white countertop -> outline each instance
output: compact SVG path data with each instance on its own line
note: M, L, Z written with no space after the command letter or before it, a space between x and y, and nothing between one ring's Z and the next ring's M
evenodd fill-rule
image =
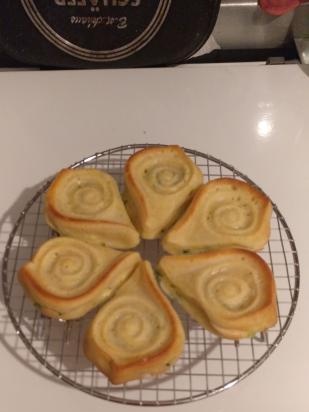
M96 152L128 143L175 143L210 154L234 166L261 186L278 206L289 225L295 240L300 261L301 277L300 296L295 316L284 339L269 359L251 375L232 388L210 398L177 407L178 411L254 412L275 410L305 412L309 411L308 382L309 360L309 331L308 324L309 302L309 249L308 239L309 167L308 159L309 149L309 80L303 68L296 65L267 66L261 64L201 65L166 69L102 71L0 72L1 139L0 208L1 223L0 248L4 249L11 223L18 215L25 203L36 190L36 186L61 168ZM43 367L39 370L10 325L4 306L0 303L0 367L1 410L7 412L21 409L25 412L84 411L98 412L107 409L111 411L125 411L133 408L98 399L67 386L45 371ZM176 410L176 407L163 407L159 410Z

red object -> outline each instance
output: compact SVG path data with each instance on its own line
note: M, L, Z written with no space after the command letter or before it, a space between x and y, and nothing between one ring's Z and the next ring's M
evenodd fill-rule
M259 0L259 4L260 8L269 14L276 16L279 16L284 14L292 10L300 5L304 0Z

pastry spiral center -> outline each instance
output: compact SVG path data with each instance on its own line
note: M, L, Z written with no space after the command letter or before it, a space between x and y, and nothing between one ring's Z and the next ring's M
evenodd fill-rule
M39 265L40 281L46 290L57 296L67 297L76 295L82 292L90 286L94 278L96 263L95 257L92 255L91 250L86 247L79 247L76 245L72 245L64 247L61 245L55 246L46 251L40 260Z
M207 305L211 306L214 310L216 308L224 309L226 312L231 314L241 312L245 312L251 309L255 302L258 292L258 286L254 277L254 273L247 268L239 265L231 265L229 268L223 267L214 268L211 272L205 272L200 278L196 286L197 293L199 293L203 301L207 301Z
M165 339L168 332L163 327L163 321L162 317L158 312L157 308L145 302L132 298L127 298L119 297L110 302L108 307L102 313L100 320L100 337L104 342L106 347L112 353L117 352L120 357L134 356L136 355L143 356L156 350Z
M78 191L75 192L76 196L76 202L80 201L84 204L89 206L93 206L100 202L101 200L102 195L100 190L96 187L88 187L86 188L82 188Z
M238 286L231 282L226 282L226 284L222 285L221 292L223 296L227 299L231 298L232 299L239 293L240 289Z
M227 309L232 311L236 311L245 309L249 307L254 299L255 295L255 290L252 285L249 279L245 279L242 275L241 278L231 277L233 278L229 279L224 278L219 280L212 279L209 283L208 287L213 295L216 301Z
M142 333L143 327L143 323L141 319L135 317L132 313L130 314L125 315L115 323L117 323L116 328L119 330L121 335L123 335L123 338L128 337L128 339L133 339L139 336L140 333Z
M67 193L69 209L73 212L80 215L85 215L91 217L93 214L94 216L108 208L111 203L112 199L111 191L108 186L92 182L82 183L84 182L76 183L69 189Z
M251 206L245 203L237 202L232 202L219 205L215 205L210 211L208 215L208 220L214 227L217 232L221 233L232 234L230 235L239 234L243 234L249 232L252 228L255 222L254 216L254 212L251 207Z
M61 275L74 275L79 272L82 268L83 264L83 261L81 257L77 255L68 255L66 256L61 256L54 262L55 264L53 270L54 272L58 272Z
M165 163L155 164L146 174L146 178L150 186L155 192L163 194L172 194L177 192L183 188L186 184L190 178L190 169L186 165L176 162Z

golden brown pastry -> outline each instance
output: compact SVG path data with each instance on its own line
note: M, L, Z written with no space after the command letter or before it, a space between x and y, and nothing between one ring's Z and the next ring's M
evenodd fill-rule
M201 171L198 168L179 146L166 146L164 147L153 147L144 149L131 156L127 162L124 175L126 187L125 198L127 209L132 220L141 235L143 239L152 239L159 238L165 230L171 226L181 214L188 204L197 188L202 184L203 178Z
M182 307L199 323L211 332L229 339L239 339L253 336L257 333L273 326L277 320L275 284L272 272L264 260L253 252L233 248L213 251L198 255L186 256L166 256L161 259L158 269L162 277L161 284L165 291L177 300Z
M118 290L113 298L100 309L86 333L84 344L85 356L99 368L109 379L114 384L118 384L141 378L146 374L156 375L165 371L171 364L175 362L182 352L184 344L184 333L182 325L175 311L158 287L150 263L142 261L133 274Z
M137 246L140 240L138 233L132 224L129 218L119 192L117 184L113 177L102 171L94 169L65 169L58 174L48 190L45 200L45 216L48 223L55 231L64 236L68 236L78 238L91 243L98 244L119 249L128 249Z
M58 237L49 240L40 247L30 262L22 266L19 272L19 279L28 295L37 305L43 314L52 318L71 319L79 318L98 305L110 298L118 287L131 275L140 260L139 254L134 252L120 252L102 246L92 245L77 239L62 237Z
M223 178L210 181L199 188L186 212L168 232L163 238L162 243L164 250L171 254L196 253L219 247L239 247L255 251L262 249L269 239L270 231L270 222L272 207L270 200L260 191L245 182L229 178Z

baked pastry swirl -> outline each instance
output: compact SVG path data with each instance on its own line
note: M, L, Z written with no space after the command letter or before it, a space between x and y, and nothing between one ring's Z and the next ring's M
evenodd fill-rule
M19 272L19 278L25 290L29 296L38 306L43 314L52 318L71 319L80 318L93 308L110 298L118 287L130 276L140 260L139 254L135 252L120 252L102 246L92 245L77 239L62 237L58 237L49 240L40 247L31 261L22 266Z
M164 372L171 363L175 362L182 352L184 343L184 333L181 322L173 308L157 286L151 266L148 262L142 262L136 269L132 276L120 287L113 298L102 307L93 320L85 336L84 349L86 357L96 365L110 380L114 384L118 384L141 378L145 374L158 374Z
M275 284L272 272L264 260L254 252L238 249L223 249L198 255L188 256L164 256L159 263L159 270L162 277L161 282L164 289L179 302L182 307L199 323L210 331L220 336L230 339L239 339L249 337L274 325L277 319Z
M272 210L271 202L261 191L242 181L229 178L221 178L209 182L201 187L196 193L190 205L184 214L163 238L162 243L164 250L172 254L191 253L196 253L219 247L239 247L255 251L262 249L269 239L270 231L270 221Z
M144 239L152 239L159 238L165 230L171 226L181 214L188 204L197 188L201 185L203 179L202 174L198 168L179 146L166 146L164 147L153 147L144 149L131 156L127 162L124 175L126 187L125 195L125 199L128 212L136 228Z
M137 246L140 240L138 233L132 224L127 213L119 192L117 184L113 177L102 171L94 169L64 169L58 174L47 192L45 200L45 214L46 220L55 231L64 236L76 237L91 243L99 244L119 249L128 249Z

